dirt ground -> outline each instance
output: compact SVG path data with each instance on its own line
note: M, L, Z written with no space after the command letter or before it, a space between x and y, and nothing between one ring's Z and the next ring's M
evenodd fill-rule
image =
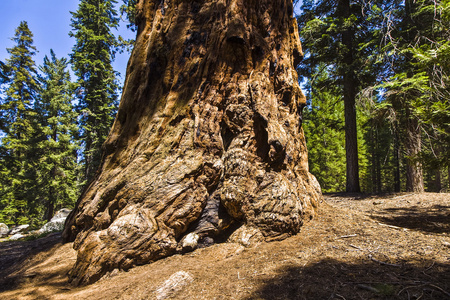
M236 244L219 244L182 255L176 255L148 265L136 267L127 272L112 272L91 286L75 287L68 283L67 273L75 261L76 256L71 244L60 244L60 234L55 234L39 240L24 242L0 242L0 299L163 299L157 290L170 276L179 271L186 271L194 279L177 292L170 294L173 299L450 299L450 194L439 194L425 193L370 196L340 194L326 195L317 217L305 225L299 234L280 242L263 243L248 249Z

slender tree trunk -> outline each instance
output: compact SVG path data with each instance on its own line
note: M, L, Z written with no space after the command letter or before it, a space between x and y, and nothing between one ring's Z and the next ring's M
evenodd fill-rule
M230 235L229 240L241 242L244 237L252 237L250 241L280 239L298 233L304 220L312 217L321 198L318 182L308 171L306 144L301 126L301 112L306 100L299 87L295 67L301 59L301 48L291 0L231 0L175 1L140 0L137 7L138 32L134 50L129 61L124 91L115 122L104 147L103 161L94 180L84 192L67 222L64 234L65 240L75 240L74 245L79 257L70 275L76 283L91 283L113 268L126 269L183 251L186 238L201 243L227 234L227 228L239 228Z
M346 188L347 192L360 192L358 155L357 134L356 109L356 94L357 82L355 74L355 70L353 70L354 48L353 42L354 36L354 30L349 28L342 32L342 42L345 47L345 51L343 57L344 66L343 70L343 82L345 125L346 157ZM351 14L349 0L340 0L338 6L337 11L340 17L344 19L349 18Z

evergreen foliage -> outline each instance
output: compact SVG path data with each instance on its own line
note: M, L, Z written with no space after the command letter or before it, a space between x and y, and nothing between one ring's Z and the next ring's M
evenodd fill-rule
M76 200L78 190L76 177L77 157L77 147L74 139L77 133L76 116L72 103L74 93L68 70L67 72L68 62L65 58L57 59L52 49L50 58L45 56L43 65L39 68L42 74L39 79L41 86L39 114L40 118L40 129L43 136L38 145L38 150L40 154L37 172L38 195L37 199L45 210L44 216L49 221L56 210L65 207L73 207Z
M1 182L0 201L0 221L9 224L15 223L21 224L29 222L37 213L36 209L35 196L36 171L35 166L38 158L35 149L38 136L38 116L34 108L38 105L37 100L38 88L36 67L33 58L37 49L33 45L33 36L26 21L22 21L16 31L13 39L15 46L7 50L11 57L6 62L7 76L6 85L3 92L6 96L1 102L1 129L4 135L1 144L0 178Z
M303 127L307 141L310 172L316 176L321 186L323 192L341 191L345 190L345 152L344 113L343 102L341 98L338 94L331 91L319 91L310 94L311 105L305 108Z
M305 0L301 8L302 12L298 18L303 40L303 46L306 50L305 60L301 64L299 70L301 75L312 78L312 84L319 84L310 76L317 73L319 67L323 67L329 74L329 80L321 83L325 87L331 84L339 87L338 94L342 95L342 99L344 103L345 129L346 153L346 191L355 192L360 191L359 172L357 117L356 98L359 91L375 80L371 69L376 65L369 54L376 45L373 41L373 33L367 20L370 8L362 1L336 0L330 1L323 1Z
M440 191L450 174L444 175L441 170L449 165L449 118L450 114L448 81L449 67L449 1L412 0L406 1L391 0L387 1L312 1L303 1L302 12L299 21L306 57L299 69L301 75L306 75L313 102L322 99L320 109L332 118L333 114L324 103L324 99L332 99L336 95L345 95L344 73L355 71L358 111L358 143L365 143L364 148L358 145L360 161L367 162L367 168L363 165L360 170L364 190L374 192L398 191L402 190L423 191L424 187L423 170L428 190ZM336 153L334 144L308 143L311 159L309 164L320 180L325 166L321 165L322 159L315 162L313 153ZM345 57L349 50L342 37L346 30L352 34L353 58L350 65ZM343 19L338 7L344 3L350 6L350 13ZM320 117L321 113L313 104L311 118ZM318 129L321 125L311 119L304 123L314 123ZM324 133L335 129L327 125ZM325 134L320 138L329 140L330 136ZM320 171L316 170L316 163L320 165ZM321 72L329 73L325 77ZM341 186L334 191L342 190Z
M118 42L111 30L117 28L119 20L114 6L117 2L113 0L81 0L77 11L72 14L72 29L70 36L76 38L76 43L72 50L71 61L75 74L78 78L77 96L79 101L77 108L80 114L79 120L83 152L84 179L88 181L93 178L101 160L101 147L106 139L113 122L118 103L116 72L113 70L112 63Z
M0 84L1 84L7 80L8 79L7 75L6 64L5 66L4 62L0 61Z
M138 0L122 0L123 4L120 7L120 11L121 15L125 15L129 23L127 26L127 28L131 29L133 32L137 30L136 19L136 5Z

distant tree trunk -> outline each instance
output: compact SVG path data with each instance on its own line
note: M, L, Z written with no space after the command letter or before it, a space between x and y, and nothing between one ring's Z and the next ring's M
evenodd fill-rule
M439 167L437 167L434 172L435 173L434 184L434 191L436 192L440 192L442 190L441 175L441 171Z
M405 152L407 157L406 172L406 190L410 192L424 192L423 170L422 165L418 159L418 155L421 150L421 132L417 117L414 116L411 110L408 99L403 101L402 102L404 113L404 119L403 124L406 133L404 145L405 145ZM415 1L409 0L405 0L405 10L406 14L405 19L405 27L411 29L407 31L407 41L413 42L417 29L411 30L416 25L413 18L413 12L415 4ZM410 65L407 74L407 78L413 78L414 69ZM407 53L406 56L408 62L412 62L414 58L411 53ZM417 95L411 94L409 98L415 97Z
M354 50L353 40L354 38L354 30L350 27L342 33L342 42L345 47L345 51L343 56L343 60L345 67L343 70L343 91L344 103L345 125L346 157L346 182L346 188L347 192L360 192L358 155L357 134L356 109L356 96L357 80L352 66L354 58L353 54ZM340 0L338 6L337 11L340 17L344 19L351 17L350 0Z
M396 192L400 192L401 190L400 163L400 159L401 153L399 139L397 130L395 130L394 135L394 161L395 165L394 174L394 191Z
M440 192L442 189L442 182L441 167L440 163L437 163L435 168L434 171L434 191L436 192ZM437 158L438 157L442 157L442 149L441 145L435 145L434 152ZM439 136L438 136L435 131L434 135L436 139L439 139Z
M113 268L126 269L182 251L186 237L206 243L219 236L225 238L228 229L238 228L229 238L238 242L243 235L262 240L280 239L299 232L303 221L313 216L321 197L319 184L308 171L307 153L301 122L301 112L306 101L299 87L295 66L299 63L302 53L291 0L232 0L174 1L140 0L137 5L137 19L138 31L135 46L128 65L125 86L117 117L104 147L103 160L95 179L84 192L69 218L63 235L66 241L75 240L74 247L78 252L78 259L69 276L77 283L91 283Z
M406 190L410 192L424 192L423 170L421 162L418 159L418 155L421 150L421 133L420 126L416 118L410 114L409 110L408 108L406 114L407 118L406 129L405 146L405 150L407 158L406 173Z
M381 158L379 152L377 153L377 157L376 164L377 162L376 171L377 169L376 179L377 193L381 193L382 191L381 164ZM377 150L379 151L380 144L379 139L378 130L376 134L376 138Z
M448 174L447 175L448 185L448 189L450 193L450 166L448 166L447 171Z
M372 126L370 130L370 142L369 140L372 149L371 150L371 167L372 187L372 192L375 193L377 192L376 187L377 189L376 181L377 183L377 169L376 171L377 163L377 154L376 150L377 148L374 137L375 136L374 123L375 123L372 119Z
M54 202L55 204L54 195L55 192L52 186L51 188L50 186L49 197L47 200L47 208L46 206L47 213L46 220L49 221L52 219L54 212Z

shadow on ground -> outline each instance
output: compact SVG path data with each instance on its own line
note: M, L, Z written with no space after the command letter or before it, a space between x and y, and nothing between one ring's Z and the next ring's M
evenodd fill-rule
M20 241L4 242L0 243L0 292L14 289L20 283L29 278L33 278L33 273L28 276L23 276L25 264L35 256L44 253L47 258L53 254L51 249L62 241L61 232L48 235L47 237L29 241Z
M430 207L420 207L416 206L408 208L403 207L399 208L387 208L376 212L376 214L371 216L374 219L380 222L399 227L426 232L439 233L446 233L450 232L450 206L439 205L435 205Z
M448 291L450 283L450 265L438 265L431 261L424 262L422 267L411 265L405 265L398 267L377 264L376 262L356 263L341 262L336 260L324 260L304 267L293 267L280 269L277 277L263 280L259 285L263 286L247 299L328 299L422 299L450 299L450 295Z

